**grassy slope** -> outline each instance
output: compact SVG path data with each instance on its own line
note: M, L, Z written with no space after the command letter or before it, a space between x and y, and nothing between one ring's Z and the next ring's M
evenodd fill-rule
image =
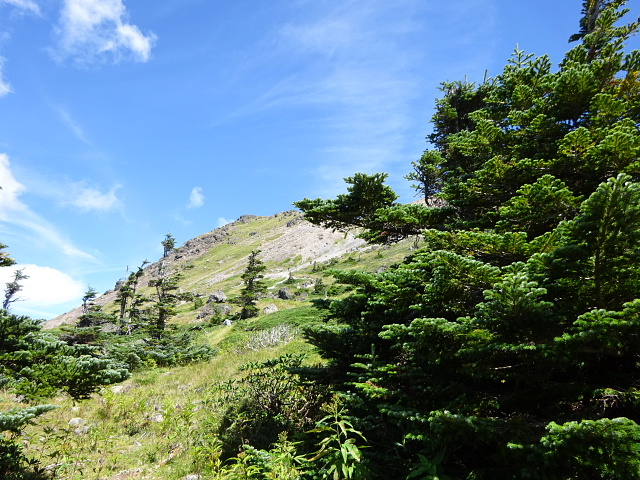
M279 325L291 325L294 334L297 330L294 326L317 320L320 313L311 306L310 301L315 298L310 289L298 288L309 294L294 300L265 299L260 306L275 302L280 311L230 326L202 324L207 342L219 348L219 353L212 361L171 369L153 369L137 374L122 384L105 388L88 400L75 404L67 397L54 398L47 402L61 407L40 418L37 423L26 430L24 439L29 454L51 468L59 479L180 479L197 472L199 463L215 461L218 449L212 434L216 429L225 408L214 401L223 383L240 375L239 366L244 363L269 359L287 353L307 353L309 363L322 362L298 332L291 341L257 349L256 335ZM183 272L182 289L206 293L221 287L230 296L237 294L241 285L240 278L246 255L253 249L263 247L280 234L278 230L287 218L260 217L247 223L236 225L228 241L186 262L174 262L173 267ZM325 267L373 271L399 261L411 251L412 241L389 247L376 247L354 251L325 264L310 264L294 272L295 284L285 286L295 291L303 281L315 281L322 276L325 284L330 284L332 280L324 274ZM297 253L289 257L265 262L270 273L283 272L284 277L267 279L272 285L282 281L292 266L300 267L306 260ZM193 323L197 313L191 304L183 304L173 321L178 324ZM0 395L6 409L22 405L6 391ZM228 276L218 283L208 283L212 276L226 269ZM69 425L72 418L82 418L81 425Z

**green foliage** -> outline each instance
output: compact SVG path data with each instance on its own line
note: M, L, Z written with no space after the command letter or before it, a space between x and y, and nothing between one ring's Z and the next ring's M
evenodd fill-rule
M298 442L288 441L286 432L282 432L278 437L277 441L270 450L261 450L249 445L243 445L243 451L233 459L230 468L226 469L229 477L234 478L247 478L263 480L276 479L301 479L305 471L304 467L309 463L305 457L297 452Z
M0 438L0 471L3 472L3 478L7 480L49 480L51 477L45 469L39 466L37 462L25 456L22 446L16 442Z
M370 175L358 173L351 177L345 178L345 182L350 185L347 189L349 193L340 195L334 200L304 199L293 204L305 213L305 218L313 223L336 230L344 231L356 227L370 227L373 221L377 223L378 230L382 230L382 224L376 221L376 212L380 209L391 206L398 197L390 187L384 184L388 174L378 174Z
M95 299L97 297L98 293L93 287L89 286L85 292L82 298L82 308L83 314L86 314L91 306L92 306L91 301Z
M58 408L52 405L39 405L21 409L15 408L4 412L0 412L0 432L8 431L16 434L20 432L25 425L31 424L33 419L38 417L43 414L56 408Z
M12 259L7 252L3 251L7 248L7 245L0 243L0 267L4 267L14 265L16 261Z
M144 266L149 263L145 260L137 270L136 272L131 272L126 280L118 288L116 300L119 305L119 312L118 323L119 331L130 333L136 322L140 322L141 306L147 300L137 292L138 285L141 278L144 273Z
M362 433L355 429L349 421L343 408L341 408L335 396L333 401L325 406L328 415L318 421L316 428L309 433L318 433L323 437L318 444L319 448L310 461L315 463L314 468L323 478L330 478L334 480L364 480L370 477L361 449L357 444L358 440L367 442Z
M211 360L219 351L214 347L198 339L198 334L193 331L176 331L174 332L166 332L160 336L151 336L142 334L127 336L116 341L106 339L102 344L102 348L107 351L110 357L125 364L130 371L142 370L152 367L172 367Z
M21 281L29 278L29 275L24 274L23 269L19 269L14 272L14 277L12 281L6 283L5 293L5 297L2 306L3 309L8 310L12 302L21 300L15 295L22 290L22 286L20 283Z
M1 365L0 372L4 383L11 382L11 389L29 399L34 399L52 396L59 390L65 391L75 399L85 398L101 386L121 381L129 377L129 372L124 365L100 354L96 348L85 345L70 345L52 335L40 332L39 323L26 317L13 315L4 310L0 310L0 357Z
M439 453L431 460L424 456L425 455L418 454L419 462L414 466L412 472L407 476L407 480L413 478L420 478L420 480L450 480L450 477L442 473L441 462L444 460L445 452L443 451Z
M171 233L167 233L164 239L161 243L163 247L163 257L167 257L169 253L175 249L175 239Z
M258 257L260 250L253 250L249 256L247 266L241 277L243 281L244 285L238 300L242 306L241 317L245 319L257 316L259 312L256 302L263 296L266 291L267 287L263 280L264 276L262 272L266 271L266 267Z
M304 385L294 370L301 368L304 357L300 355L285 355L268 361L245 364L240 368L246 374L241 380L228 382L221 394L219 402L228 406L219 431L223 444L224 455L229 456L236 452L245 439L256 448L265 449L278 440L279 433L299 434L314 425L319 413L319 409L326 394L320 386Z
M160 336L165 329L168 319L175 315L175 306L181 300L188 297L177 292L178 288L178 283L181 277L179 273L170 274L167 272L163 260L159 268L159 272L157 277L149 281L149 286L155 289L155 300L152 305L151 309L152 313L149 323L151 329L155 336Z
M640 185L633 182L630 176L622 174L600 185L592 195L581 206L579 215L560 227L566 246L559 249L552 256L552 269L563 268L565 280L557 280L555 283L565 288L580 292L583 298L591 297L590 308L618 308L625 302L635 297L640 286L640 271L638 267L640 260L640 251L637 247L640 236Z
M430 199L442 189L442 179L440 176L440 170L438 167L443 161L442 155L436 150L427 150L418 162L412 162L414 171L409 174L405 177L409 180L417 182L411 186L416 189L419 195L426 199Z
M3 478L10 480L43 480L50 477L44 473L44 471L35 461L25 456L22 445L13 439L5 437L1 432L9 432L15 437L22 431L23 427L29 424L33 424L33 420L43 414L58 407L52 405L40 405L21 409L16 408L0 413L0 471L3 472Z
M308 377L330 383L345 395L356 425L373 445L368 457L378 478L419 477L488 478L637 478L640 453L637 448L640 397L637 392L640 291L640 162L640 108L640 52L624 52L626 39L638 32L639 21L623 24L624 0L585 3L580 33L574 38L583 41L568 52L555 71L548 56L537 57L517 49L500 74L479 84L456 82L443 85L444 97L437 102L431 141L436 150L428 150L408 177L422 194L432 197L429 205L386 205L359 217L352 225L367 229L362 236L371 240L396 239L423 230L426 246L384 273L332 272L337 281L355 287L354 294L330 303L331 321L306 328L307 338L329 362L326 368ZM337 201L321 200L299 205L311 221L322 224Z
M540 444L535 451L541 456L540 469L537 473L530 472L528 478L563 479L580 478L618 480L637 478L640 474L640 426L627 418L616 418L612 419L586 420L569 422L559 425L552 421L547 427L547 434L540 439Z

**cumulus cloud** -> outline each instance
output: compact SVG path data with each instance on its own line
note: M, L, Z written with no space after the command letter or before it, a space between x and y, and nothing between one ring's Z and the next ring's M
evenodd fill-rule
M203 206L204 204L205 197L202 192L202 187L194 187L191 192L189 199L188 208L198 208Z
M127 12L122 0L65 0L58 31L61 52L60 57L71 57L80 62L99 60L110 58L116 61L126 58L144 62L149 60L156 37L153 33L143 34L137 26L127 23Z
M2 189L0 193L0 221L10 224L21 229L28 235L32 235L40 241L46 241L65 255L83 260L96 261L95 257L79 249L60 235L55 227L28 207L19 197L27 190L14 176L11 170L9 158L6 154L0 154L0 185Z
M26 10L39 15L40 13L40 9L38 3L33 0L0 0L0 5L5 4L11 5L17 7L21 9Z
M85 288L83 283L60 271L50 267L46 267L30 264L18 265L0 268L0 285L14 280L14 271L21 269L28 278L20 282L23 288L16 297L20 303L21 309L32 307L40 307L61 304L81 298Z

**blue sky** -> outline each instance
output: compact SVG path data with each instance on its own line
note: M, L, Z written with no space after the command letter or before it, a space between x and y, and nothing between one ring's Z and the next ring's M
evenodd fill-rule
M88 284L101 293L146 259L154 261L161 257L163 236L170 231L179 244L246 214L269 215L292 208L292 202L307 197L329 197L344 191L343 178L357 172L389 172L389 182L406 202L414 198L405 176L428 145L425 140L440 82L451 80L478 80L499 73L517 44L526 52L549 53L555 64L560 61L578 27L582 2L578 0L292 0L0 0L0 240L29 277L13 312L49 319L76 306ZM15 267L0 269L0 286L12 275ZM639 16L638 5L632 2L630 18Z

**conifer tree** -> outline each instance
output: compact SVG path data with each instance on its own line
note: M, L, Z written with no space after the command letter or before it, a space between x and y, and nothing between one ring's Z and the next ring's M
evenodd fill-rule
M15 302L20 300L16 295L21 291L23 287L21 281L29 278L29 276L24 273L24 269L19 269L14 272L14 277L12 281L6 283L5 293L5 297L2 306L3 309L8 310L11 304Z
M15 261L10 257L8 253L4 251L7 247L8 246L1 243L0 244L0 267L10 266L15 264Z
M155 288L155 302L152 307L154 317L152 321L155 330L158 335L165 330L167 321L171 317L175 315L175 306L183 297L178 291L178 283L181 277L178 273L170 274L167 269L163 259L159 265L158 277L149 281L149 286Z
M93 287L89 286L88 287L84 294L82 298L82 310L83 314L87 313L92 304L91 302L97 297L98 293Z
M478 85L464 81L445 84L434 117L433 149L426 152L409 176L421 193L438 199L426 205L399 205L380 182L377 189L386 193L364 217L348 211L358 200L347 195L335 200L305 200L296 203L312 222L330 226L344 223L366 228L365 239L392 241L422 231L428 246L380 275L350 271L335 274L338 281L356 286L356 294L330 304L334 322L309 328L306 335L330 364L320 375L349 398L351 411L372 447L367 453L379 478L416 477L426 463L451 478L510 479L640 478L640 397L636 392L640 369L640 262L638 244L640 232L640 79L640 51L625 52L625 42L638 31L639 21L623 23L625 0L585 1L577 43L554 71L548 56L537 57L517 49L501 74Z
M171 233L167 233L164 240L161 243L163 247L163 257L167 257L169 253L175 249L175 239Z
M266 267L258 257L260 250L254 250L249 254L247 266L242 275L244 286L239 297L239 301L242 307L241 314L241 318L245 319L257 316L259 311L256 305L256 303L266 291L267 288L262 279L264 278L263 272L266 270Z

